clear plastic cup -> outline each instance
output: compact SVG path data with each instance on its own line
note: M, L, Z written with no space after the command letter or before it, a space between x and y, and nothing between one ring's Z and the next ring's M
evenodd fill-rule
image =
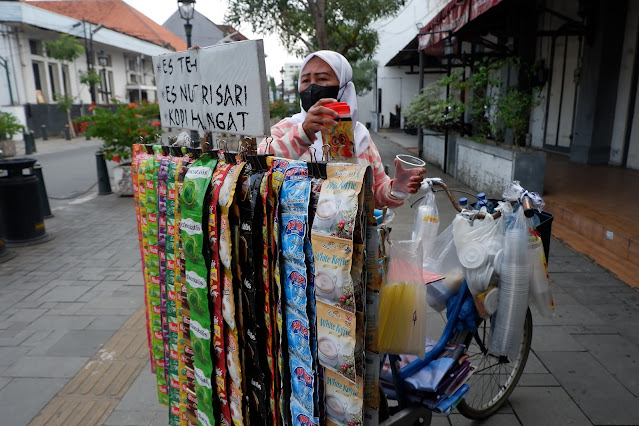
M400 162L396 168L393 184L392 183L391 195L400 199L405 199L409 197L408 186L411 177L419 174L418 169L425 167L426 163L419 158L409 155L403 154L399 154L395 156Z

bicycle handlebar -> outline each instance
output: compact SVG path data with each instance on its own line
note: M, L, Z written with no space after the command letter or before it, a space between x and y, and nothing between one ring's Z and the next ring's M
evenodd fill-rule
M430 182L431 185L435 185L441 187L444 191L451 202L453 206L458 212L462 212L463 210L461 206L452 192L444 182L441 178L426 178L426 180ZM482 219L488 216L492 216L493 219L496 219L501 216L501 212L497 211L496 213L492 214L480 212L476 212L475 218Z

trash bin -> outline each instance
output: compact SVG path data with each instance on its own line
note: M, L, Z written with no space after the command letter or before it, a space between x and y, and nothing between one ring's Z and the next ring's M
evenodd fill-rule
M0 227L0 263L1 263L8 260L14 256L11 252L6 249L6 246L4 238L4 231L1 225ZM3 215L2 210L2 206L0 206L0 223L2 223L2 217Z
M4 241L7 247L35 244L47 241L51 238L45 231L44 221L41 206L39 191L39 179L32 173L32 168L37 160L29 158L0 159L0 183L0 207L2 214L0 225L0 235L4 235Z

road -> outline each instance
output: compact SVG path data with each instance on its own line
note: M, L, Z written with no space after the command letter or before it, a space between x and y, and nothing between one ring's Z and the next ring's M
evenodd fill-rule
M37 159L42 168L47 194L51 200L62 199L70 199L82 195L89 190L97 191L97 173L95 152L100 145L99 141L87 141L86 143L63 150L40 154L36 153L30 156ZM107 161L107 166L110 177L115 163Z

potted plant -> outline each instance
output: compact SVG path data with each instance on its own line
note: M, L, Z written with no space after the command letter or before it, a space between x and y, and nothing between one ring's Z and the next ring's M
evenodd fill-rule
M132 103L127 104L113 97L114 106L102 107L92 105L89 109L93 114L83 116L75 120L86 135L103 140L102 150L105 159L120 163L114 170L114 179L116 183L116 193L120 195L132 195L132 188L130 172L130 168L132 153L132 145L138 143L154 143L157 135L161 134L159 118L160 114L158 104L145 102L140 104Z
M0 112L0 150L3 151L3 155L8 157L11 156L15 156L16 152L16 148L15 141L12 139L14 135L24 131L24 127L16 116L10 113Z
M411 102L407 108L406 122L429 130L461 133L449 139L447 147L438 136L425 136L424 153L426 160L444 166L444 153L446 149L448 169L456 178L482 192L499 195L512 180L518 180L529 190L542 192L546 153L526 147L526 136L530 118L530 112L537 102L532 90L524 90L518 85L506 85L500 74L511 69L519 70L522 66L516 58L501 59L487 58L473 63L470 75L464 79L460 71L452 73L427 86ZM462 118L468 118L470 123L464 123ZM445 90L448 86L448 97Z

